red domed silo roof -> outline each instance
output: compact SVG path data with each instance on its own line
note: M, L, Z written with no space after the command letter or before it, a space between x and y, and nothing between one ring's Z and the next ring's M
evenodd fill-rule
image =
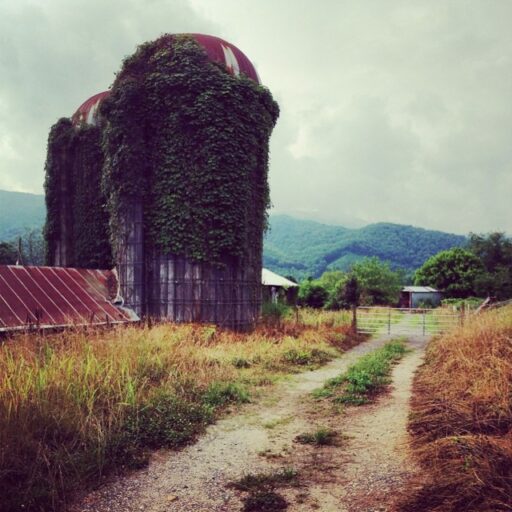
M228 71L235 76L242 74L253 80L259 84L260 80L255 68L246 55L234 45L220 38L213 36L201 34L187 34L194 38L205 50L210 60L225 65ZM83 124L90 124L95 125L97 120L98 108L102 100L110 94L110 91L104 91L93 96L83 103L72 116L72 121L74 125Z
M84 102L77 110L73 115L71 119L74 125L85 124L95 125L96 123L98 112L98 108L102 100L110 94L110 91L104 91L93 96Z

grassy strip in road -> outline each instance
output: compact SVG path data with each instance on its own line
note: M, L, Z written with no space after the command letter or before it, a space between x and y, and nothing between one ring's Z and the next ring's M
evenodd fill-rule
M390 375L393 363L399 360L407 351L404 339L397 339L389 342L381 348L363 356L353 365L349 367L347 371L336 377L327 381L323 387L313 392L314 398L332 398L335 402L354 405L361 405L367 403L390 382Z

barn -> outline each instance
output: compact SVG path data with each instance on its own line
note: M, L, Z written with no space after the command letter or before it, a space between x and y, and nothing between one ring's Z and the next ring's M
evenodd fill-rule
M289 303L294 303L298 292L299 285L296 283L263 267L262 273L263 301L276 303L280 298Z
M405 308L419 308L427 306L436 307L440 305L442 296L441 292L432 287L424 286L407 286L402 289L400 296L400 307Z

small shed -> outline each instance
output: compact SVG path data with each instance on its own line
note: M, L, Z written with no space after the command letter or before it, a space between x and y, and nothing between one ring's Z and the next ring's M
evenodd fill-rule
M407 286L402 289L400 297L400 307L405 308L419 308L427 306L436 307L440 305L442 296L441 292L431 287L425 286Z
M287 303L295 302L296 297L299 285L296 283L265 268L262 268L263 301L277 303L280 298L285 299Z

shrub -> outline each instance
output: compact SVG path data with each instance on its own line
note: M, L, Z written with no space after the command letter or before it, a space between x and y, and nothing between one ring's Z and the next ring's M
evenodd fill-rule
M298 296L298 304L302 306L306 306L314 308L323 308L328 298L328 293L326 289L321 284L310 281L304 281L300 286Z

